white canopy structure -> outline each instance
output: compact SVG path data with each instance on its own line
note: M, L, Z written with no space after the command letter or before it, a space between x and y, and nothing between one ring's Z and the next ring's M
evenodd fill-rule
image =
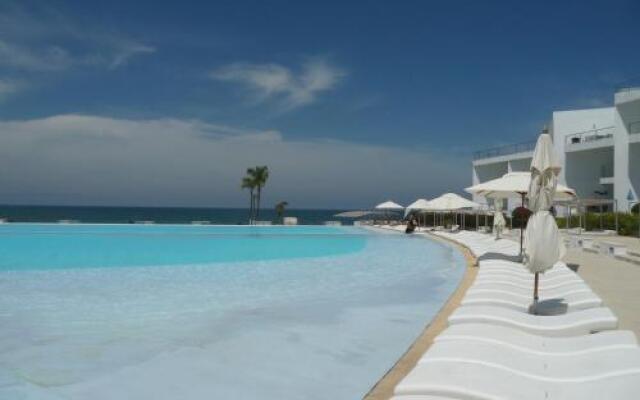
M470 200L464 198L454 193L446 193L441 196L434 199L428 202L428 210L433 211L452 211L466 209L477 209L481 207L481 205Z
M397 211L404 210L404 207L392 201L386 201L375 206L375 209L381 210L392 211Z
M538 297L538 289L539 273L551 268L565 253L565 249L561 239L555 219L550 211L556 191L557 177L560 171L560 166L554 154L552 141L550 135L545 132L538 139L534 152L531 165L529 196L529 205L534 213L528 222L525 235L524 262L528 269L535 274L534 289L534 313Z
M430 210L429 205L429 201L423 198L421 198L412 203L405 208L405 218L410 212L415 211L425 211Z
M464 189L469 193L491 198L507 198L524 196L528 193L531 180L531 172L511 172L504 175L500 178L495 179L472 186ZM576 195L574 190L563 185L557 183L555 194L556 200L572 200Z

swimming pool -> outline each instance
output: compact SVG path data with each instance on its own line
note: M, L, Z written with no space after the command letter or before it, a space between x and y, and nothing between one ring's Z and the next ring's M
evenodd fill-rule
M454 248L422 238L343 227L287 227L8 224L0 226L0 398L50 399L112 399L135 398L172 399L350 399L362 397L407 348L456 287L463 272L464 259Z

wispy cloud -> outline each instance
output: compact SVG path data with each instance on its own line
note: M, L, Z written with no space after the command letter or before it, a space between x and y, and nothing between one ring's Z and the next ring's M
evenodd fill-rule
M24 85L20 82L0 79L0 101L4 100L7 97L21 90Z
M0 68L21 72L41 72L62 71L77 67L101 67L112 69L124 66L134 57L155 52L155 48L122 35L107 32L96 26L84 26L51 8L39 8L26 10L18 4L9 2L10 6L0 7Z
M275 101L286 110L293 109L313 103L321 93L331 90L347 75L344 70L333 65L321 58L314 58L305 62L297 72L285 66L273 63L263 64L254 64L239 62L223 66L214 70L210 74L211 78L220 81L238 83L248 89L253 101L263 102L271 100Z

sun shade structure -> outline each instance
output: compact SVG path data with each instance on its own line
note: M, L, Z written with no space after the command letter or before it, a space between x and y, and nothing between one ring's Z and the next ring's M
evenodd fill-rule
M430 210L429 205L429 201L425 199L421 198L412 203L405 208L405 218L410 212L415 211L425 211Z
M441 196L434 199L428 202L428 210L433 211L450 211L466 209L477 209L481 207L481 205L470 200L464 198L456 194L452 193L446 193Z
M531 180L531 172L512 172L504 175L500 178L495 179L466 188L467 192L489 198L508 198L515 197L521 199L521 206L524 207L525 199L529 191ZM565 201L574 199L576 196L574 190L556 182L554 196L556 199ZM523 251L523 230L520 229L520 239L521 255Z
M511 172L504 175L500 178L495 179L472 186L464 189L469 193L490 198L520 198L529 192L531 177L531 172ZM574 189L572 189L560 184L556 184L555 195L555 199L560 200L570 200L576 197Z
M396 211L404 210L404 207L392 201L386 201L375 206L375 209L379 210Z
M370 211L366 211L362 210L364 211L348 211L339 213L334 215L334 217L345 218L360 218L369 215L377 215L382 214L382 212Z
M529 206L533 214L528 222L525 234L524 257L524 263L530 271L535 274L534 283L534 296L533 311L535 312L538 296L539 273L543 272L550 268L564 256L566 250L559 234L555 219L550 210L553 204L557 183L557 176L560 171L560 166L554 153L551 137L545 131L538 139L534 152L530 169Z

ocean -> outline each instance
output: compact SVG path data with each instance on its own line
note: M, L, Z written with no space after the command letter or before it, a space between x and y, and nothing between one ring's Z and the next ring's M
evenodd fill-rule
M248 208L199 208L177 207L117 207L95 206L34 206L0 205L0 218L4 218L9 222L57 222L63 220L69 220L82 223L134 223L138 221L152 221L156 223L173 224L187 224L193 221L206 221L212 224L238 225L237 224L248 224ZM285 211L285 216L298 217L298 224L319 225L331 220L341 220L333 215L346 210L310 209L290 209ZM261 209L259 220L280 223L274 209L270 207ZM351 219L342 219L342 223L351 223Z

